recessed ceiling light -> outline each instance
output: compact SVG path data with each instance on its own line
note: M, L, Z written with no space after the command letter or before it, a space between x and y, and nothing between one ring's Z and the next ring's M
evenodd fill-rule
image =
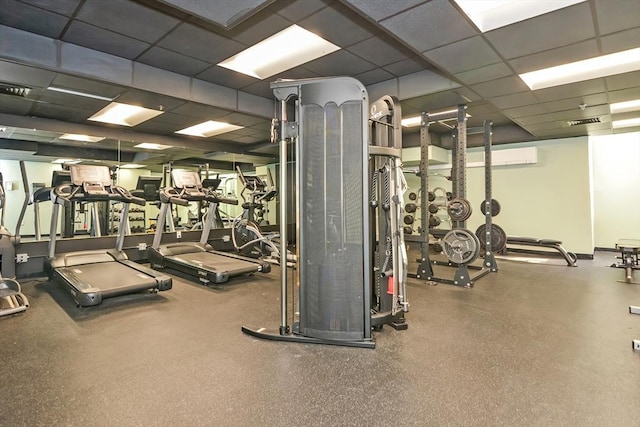
M458 112L457 108L452 110L443 111L439 112L429 113L428 117L431 122L442 122L456 119L456 117L447 117L443 119L439 118L440 117L450 116L450 115ZM421 125L421 116L416 116L410 117L400 120L403 127L413 127ZM470 114L466 113L466 118L472 117Z
M586 0L523 1L519 0L454 0L458 5L482 32L488 31L518 22L573 5Z
M120 166L120 168L125 169L135 169L144 167L144 165L136 164L124 164Z
M159 115L163 113L162 111L155 110L133 105L115 102L114 101L88 119L88 120L127 126L134 126Z
M59 164L75 164L80 163L80 160L72 159L57 159L55 160L50 163Z
M640 110L640 99L610 104L610 109L611 113L620 113L632 111Z
M624 120L612 121L612 127L615 128L633 127L640 126L640 117L629 119Z
M172 146L153 143L141 143L134 146L134 147L143 149L160 150L164 150L170 148L172 148Z
M67 94L78 96L95 99L107 101L111 101L115 98L111 98L93 94L72 90L54 86L50 86L46 88L49 90Z
M637 48L628 50L570 63L521 74L519 76L527 85L532 90L540 89L618 74L640 70L640 48Z
M188 135L202 137L209 137L233 131L239 129L243 128L243 126L234 125L227 123L212 121L210 120L178 131L175 132L175 133Z
M216 65L260 79L264 79L284 71L331 53L340 49L340 47L297 25L293 25Z
M58 138L60 139L64 139L83 142L98 142L106 138L102 137L99 137L86 135L76 134L69 134L65 133Z

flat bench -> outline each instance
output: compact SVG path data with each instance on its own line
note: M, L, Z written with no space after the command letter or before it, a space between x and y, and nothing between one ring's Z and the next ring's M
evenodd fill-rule
M616 244L616 249L620 251L621 255L618 257L622 262L612 264L612 267L621 268L625 268L625 283L635 283L633 280L633 272L640 269L640 240L634 239L620 239Z
M537 247L548 248L557 251L565 260L568 266L577 267L577 257L574 253L566 251L562 246L562 241L551 239L541 239L528 237L512 236L507 236L507 245L515 245ZM509 250L523 252L534 252L523 249L506 249Z

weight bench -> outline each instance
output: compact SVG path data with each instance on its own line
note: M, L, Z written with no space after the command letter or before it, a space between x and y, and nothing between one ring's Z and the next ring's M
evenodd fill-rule
M577 267L577 257L574 253L566 251L562 246L562 241L550 239L542 239L527 237L507 236L507 245L515 245L537 247L552 249L558 252L565 260L568 266ZM511 250L515 252L532 253L540 253L544 251L539 251L516 248L507 248L505 251Z
M633 283L640 284L639 282L633 282L633 274L634 270L640 270L640 240L634 239L620 239L616 244L616 248L620 251L621 255L616 257L622 261L620 262L612 264L611 267L620 268L625 268L625 281L622 283Z

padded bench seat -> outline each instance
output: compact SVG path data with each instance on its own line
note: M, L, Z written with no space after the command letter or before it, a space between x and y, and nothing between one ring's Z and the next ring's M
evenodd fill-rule
M576 262L577 258L575 254L567 252L562 246L562 241L551 239L541 239L528 237L514 236L507 236L507 244L527 246L542 247L553 249L560 253L560 254L565 260L569 266L577 266ZM520 249L517 251L526 252L528 251Z

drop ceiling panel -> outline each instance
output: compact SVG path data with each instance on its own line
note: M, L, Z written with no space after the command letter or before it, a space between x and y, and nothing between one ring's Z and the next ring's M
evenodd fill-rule
M78 113L82 113L83 110L96 112L108 105L109 101L100 100L72 95L48 90L43 90L38 98L40 102L73 108L78 110Z
M23 98L6 95L0 95L0 112L6 114L27 115L36 103L32 101Z
M600 40L603 54L613 53L638 47L640 44L640 27L636 27L636 28L600 37Z
M617 91L610 91L608 94L609 102L622 102L631 100L640 99L640 86L636 87Z
M332 53L305 64L304 67L319 75L324 76L347 75L353 75L365 72L376 67L372 64L359 58L345 50L339 50Z
M509 63L517 73L523 73L577 61L598 56L599 52L597 43L595 39L588 40L567 46L542 52L524 57L517 58L509 61Z
M159 120L163 116L173 113L180 116L186 116L192 118L193 124L197 124L199 119L203 119L199 121L212 120L217 120L229 115L229 111L199 104L187 102L171 110L171 113L164 114L158 117ZM184 117L181 119L185 121Z
M417 5L426 1L424 0L396 0L392 1L384 0L345 0L345 2L350 4L375 20L378 21Z
M604 79L595 79L587 81L549 88L534 91L536 98L543 102L572 98L574 97L595 94L605 92Z
M547 123L555 120L551 114L539 114L534 116L522 117L516 118L516 121L520 124L528 128L532 125L543 123ZM509 113L509 110L505 110L505 113L509 114L512 117L515 117Z
M234 39L248 46L250 46L267 38L292 25L290 21L276 14L263 17L262 19L249 21L240 24L228 33Z
M168 31L177 25L179 21L172 17L131 1L123 0L86 0L77 15L78 19L109 30L150 43L154 43L158 40Z
M110 98L113 98L126 90L124 87L113 84L107 84L89 79L76 77L65 74L57 73L51 85L54 86L69 89Z
M193 76L203 71L211 66L209 63L193 58L186 56L176 52L159 47L152 47L141 55L136 60L145 64L177 73L189 76Z
M118 97L116 101L124 103L142 106L147 108L166 111L170 111L187 102L183 99L176 98L146 91L132 89L123 93L123 94Z
M377 68L354 76L354 77L366 86L367 85L373 84L394 78L395 76L380 68Z
M79 4L81 0L19 0L24 3L25 3L60 14L67 16L71 16L74 12Z
M54 78L55 74L51 72L6 61L0 61L0 82L20 84L30 87L36 86L39 87L47 87Z
M531 91L509 95L494 97L489 98L490 101L499 108L504 109L525 106L537 103L539 102Z
M60 120L74 123L83 122L86 118L86 114L76 109L53 104L37 103L35 107L32 111L32 116Z
M607 34L626 29L637 27L640 22L640 2L633 0L618 0L614 2L610 0L595 0L596 15L598 20L600 34Z
M457 42L423 53L425 57L445 70L453 74L501 62L501 60L492 48L484 41L482 37L478 36Z
M470 88L482 96L487 98L491 97L495 97L528 91L529 90L525 83L517 76L510 76L495 80L474 85Z
M640 87L640 71L634 71L636 72L625 73L607 77L606 82L608 90L618 90L630 88L634 88Z
M240 89L250 85L258 81L258 79L221 67L214 65L195 76L199 79L234 89Z
M573 109L562 111L552 113L554 120L564 121L573 120L596 117L601 117L609 115L610 111L608 105L598 105L590 107L588 105L583 111L578 106L574 106Z
M471 85L501 78L509 76L513 74L512 70L508 66L501 62L499 63L476 69L457 74L454 76L467 85Z
M397 48L397 45L393 45L382 39L377 37L367 39L349 47L348 50L358 56L378 66L383 66L391 64L401 60L407 57L408 52Z
M135 39L94 26L76 20L69 26L62 39L67 42L110 54L129 59L134 59L150 46L149 44Z
M519 118L530 116L542 115L547 112L546 108L541 104L534 104L530 105L526 105L521 107L502 109L502 111L510 117Z
M54 38L58 37L61 33L68 21L67 17L54 13L49 12L42 9L12 0L0 0L0 23L5 25L31 32Z
M562 100L545 103L537 105L543 105L549 112L556 111L573 110L577 108L582 104L589 106L601 105L607 103L607 98L605 93L599 93L580 97L564 99Z
M448 0L433 0L429 2L410 9L393 17L380 21L382 25L402 39L415 49L422 52L475 35L476 31L460 14L451 4Z
M588 1L562 9L488 32L485 35L498 51L502 55L507 58L515 58L575 43L596 37Z
M245 45L233 40L187 23L183 23L167 34L157 45L192 57L212 64L216 64L245 49Z
M292 22L297 22L319 10L327 6L325 0L295 0L287 4L286 2L276 2L272 5L269 8Z
M203 2L188 0L161 0L162 2L176 7L179 9L208 21L212 22L224 28L229 28L242 21L273 0L239 0L216 2L215 7L207 2Z
M395 76L402 76L410 74L427 69L432 69L432 67L424 61L424 62L417 59L408 58L397 62L392 64L387 65L383 67L385 71L387 71Z
M224 117L224 121L233 124L244 126L246 127L256 125L260 123L270 123L270 120L265 119L246 115L238 113L232 113Z
M345 6L335 3L300 21L299 25L306 29L319 35L329 41L343 48L355 44L372 36L371 28L367 25L362 25L362 21L358 20L354 20L350 14L344 14Z

